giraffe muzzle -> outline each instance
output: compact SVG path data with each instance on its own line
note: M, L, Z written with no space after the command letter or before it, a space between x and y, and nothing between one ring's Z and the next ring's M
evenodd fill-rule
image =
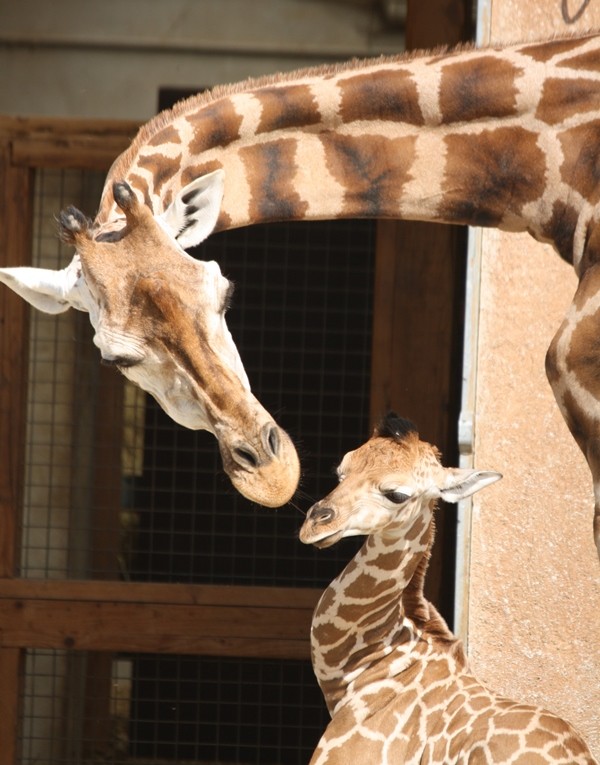
M332 508L325 505L316 504L308 511L307 520L309 520L315 525L320 525L328 523L335 517L335 512Z
M332 507L325 504L317 503L310 508L299 534L300 541L306 544L312 544L320 549L331 546L343 536L343 530L330 528L330 524L334 521L337 515L335 511Z

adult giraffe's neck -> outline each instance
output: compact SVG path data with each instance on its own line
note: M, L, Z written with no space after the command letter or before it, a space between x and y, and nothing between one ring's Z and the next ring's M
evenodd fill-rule
M581 250L593 208L585 198L589 185L595 178L595 164L582 155L591 118L596 113L597 73L600 68L600 36L503 49L459 50L443 55L384 58L244 83L190 99L145 125L132 147L114 165L108 180L124 178L159 212L172 200L173 193L197 177L220 167L225 170L225 194L216 230L272 221L368 217L415 219L526 230L542 240L552 241L564 257L572 260L573 248ZM115 213L107 193L99 216L101 220Z
M348 565L324 592L314 614L311 635L313 667L330 712L348 697L349 688L355 691L363 685L392 673L396 676L419 658L424 647L423 634L454 643L454 638L439 615L423 596L423 583L433 536L431 510L427 508L426 515L418 518L419 531L413 535L411 530L388 528L385 535L371 535ZM423 522L429 524L429 533L423 534Z

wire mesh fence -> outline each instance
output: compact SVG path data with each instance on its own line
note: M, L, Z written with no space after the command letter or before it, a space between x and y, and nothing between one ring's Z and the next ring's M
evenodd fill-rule
M34 579L113 579L122 581L290 587L324 587L353 553L357 542L347 542L324 552L305 547L296 539L304 508L331 488L338 459L368 434L374 233L372 221L351 221L261 226L216 235L193 254L216 261L238 287L227 319L256 396L297 442L303 467L301 490L290 505L275 511L255 506L234 492L222 470L216 441L209 433L188 431L172 422L149 397L128 386L115 371L100 367L87 316L71 311L55 317L32 312L27 425L26 480L22 535L21 576ZM21 734L22 764L94 762L305 763L328 719L309 662L223 657L146 655L28 650ZM68 203L92 214L104 179L99 174L70 171L37 172L33 264L63 268L73 254L57 241L53 216Z

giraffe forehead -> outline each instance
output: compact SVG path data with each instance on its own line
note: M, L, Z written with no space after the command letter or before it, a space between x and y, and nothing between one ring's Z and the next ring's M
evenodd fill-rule
M347 453L340 464L339 473L344 479L353 478L360 480L365 483L374 482L380 483L383 477L392 474L399 479L412 477L414 469L419 457L419 450L415 448L415 444L404 442L397 442L390 438L375 437L371 439L357 449Z

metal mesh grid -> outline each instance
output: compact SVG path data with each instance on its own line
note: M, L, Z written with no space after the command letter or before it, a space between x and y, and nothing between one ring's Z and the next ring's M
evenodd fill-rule
M93 661L98 655L72 652L38 650L27 653L25 700L29 710L22 723L21 748L21 765L68 765L72 763L153 764L172 762L207 763L307 763L328 720L319 691L312 679L310 666L305 662L293 661L210 659L153 655L121 656L99 655L110 668L109 683L93 675ZM107 694L98 694L98 687L107 689Z
M219 262L224 273L239 285L227 319L257 397L291 434L299 448L303 469L301 492L291 505L276 511L255 507L234 492L222 471L217 445L211 434L184 430L166 417L153 400L122 386L122 378L112 370L101 369L87 316L72 311L57 317L32 312L25 499L21 560L22 576L42 578L115 578L137 581L324 587L339 571L359 543L354 539L320 552L297 542L302 509L331 488L338 459L368 434L374 224L364 221L263 226L215 235L196 254ZM307 762L328 717L309 662L197 657L88 655L75 652L30 651L27 658L22 734L22 764L93 762ZM89 212L97 204L102 178L84 173L49 171L38 174L36 186L34 264L62 268L72 256L56 240L53 215L70 202Z
M82 391L76 387L77 375L81 372L80 349L74 339L77 334L77 315L72 311L56 316L32 310L29 352L28 396L21 568L21 575L30 577L59 578L71 575L73 563L69 558L83 542L74 544L78 522L73 512L73 502L83 477L73 472L73 458L77 448L75 424L81 419L78 410ZM100 174L76 172L40 171L36 174L32 265L56 269L64 267L72 256L72 251L58 241L55 215L67 202L75 202L85 209L92 209L97 202L102 185Z
M297 442L303 467L301 494L293 504L305 508L334 485L333 469L345 451L354 447L368 433L373 226L366 221L253 227L215 236L200 250L202 258L218 260L224 273L239 285L227 320L248 372L254 392ZM301 546L296 539L302 516L293 505L274 511L258 508L233 492L222 472L213 437L205 433L193 433L173 425L154 402L147 401L143 474L130 482L131 503L138 520L130 578L140 580L295 586L324 585L337 573L353 542L323 552Z

